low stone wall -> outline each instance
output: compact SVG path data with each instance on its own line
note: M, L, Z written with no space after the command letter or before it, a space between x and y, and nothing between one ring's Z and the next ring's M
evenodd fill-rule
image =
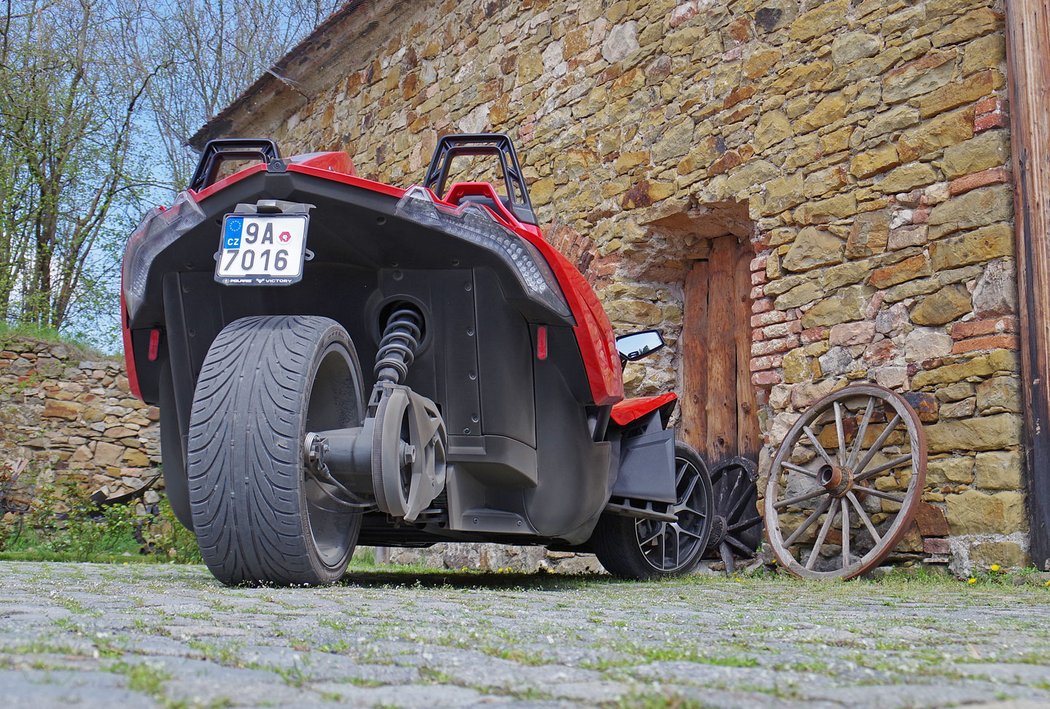
M132 397L121 360L89 355L75 346L24 339L13 339L0 343L0 471L7 486L4 503L10 508L28 503L34 482L74 481L89 494L100 490L109 498L137 489L159 474L159 410Z

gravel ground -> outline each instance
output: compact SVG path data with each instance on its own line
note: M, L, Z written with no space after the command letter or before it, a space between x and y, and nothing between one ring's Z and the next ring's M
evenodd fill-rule
M0 698L10 707L89 706L298 706L328 705L432 707L510 704L516 706L775 707L780 705L902 707L985 704L1003 707L1050 706L1050 589L1037 585L890 580L824 584L777 577L732 579L700 577L662 583L623 583L596 576L355 572L341 586L321 589L224 588L202 567L146 564L112 565L0 562Z

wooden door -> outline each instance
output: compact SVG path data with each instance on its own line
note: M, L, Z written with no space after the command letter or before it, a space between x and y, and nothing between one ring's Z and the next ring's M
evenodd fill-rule
M681 344L683 374L682 423L683 439L699 451L710 465L740 454L756 461L760 445L757 405L749 371L751 340L750 262L752 255L747 244L740 244L735 236L713 238L709 258L694 262L685 280L684 323Z

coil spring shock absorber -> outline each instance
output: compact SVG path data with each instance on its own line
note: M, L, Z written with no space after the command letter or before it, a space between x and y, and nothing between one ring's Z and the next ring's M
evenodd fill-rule
M374 372L377 382L388 382L398 385L404 380L413 361L423 336L423 317L418 308L408 303L398 303L385 322L383 335L379 343Z
M424 319L419 309L410 303L401 302L395 304L386 320L374 367L376 379L369 407L369 416L374 419L371 472L377 505L381 511L410 522L415 520L441 491L445 483L445 448L447 437L444 421L436 404L403 384L423 337Z

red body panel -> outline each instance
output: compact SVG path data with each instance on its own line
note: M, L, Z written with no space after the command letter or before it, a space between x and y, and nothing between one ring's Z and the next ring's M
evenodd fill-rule
M444 201L455 206L464 195L488 196L498 207L494 210L489 208L498 219L536 247L548 263L560 286L576 322L574 331L584 364L595 405L611 405L623 399L624 393L620 358L616 349L614 331L604 310L587 281L569 261L546 241L537 227L521 223L503 204L491 184L470 182L452 184Z
M657 396L641 397L625 399L613 405L611 413L611 420L622 427L677 400L676 393L670 392Z
M123 290L121 286L120 297L120 313L122 329L122 336L125 359L126 374L128 378L129 388L133 396L142 401L142 396L137 374L137 369L133 352L131 331L128 325L128 318L125 300Z
M544 239L538 227L520 222L501 202L493 186L488 183L459 183L452 186L444 202L453 205L466 194L489 196L497 206L492 212L499 221L536 247L548 263L565 297L575 321L574 332L581 354L593 400L596 405L611 405L622 400L624 395L621 366L610 321L588 282L570 262ZM287 171L307 175L377 192L396 198L404 197L404 189L361 178L342 170L353 170L352 160L344 153L323 153L301 162L287 164ZM191 195L198 202L237 182L267 169L266 164L260 163L243 169ZM133 393L140 398L129 331L122 298L122 319L126 362Z

